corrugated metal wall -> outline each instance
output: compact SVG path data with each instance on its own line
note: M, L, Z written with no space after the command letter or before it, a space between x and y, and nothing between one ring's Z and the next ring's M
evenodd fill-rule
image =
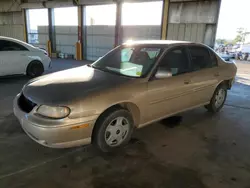
M47 49L47 41L49 40L48 27L49 26L38 26L37 34L38 36L38 43L32 44L35 46L42 48Z
M168 27L167 39L173 40L177 40L188 41L198 42L202 43L204 40L204 36L206 28L206 24L169 24Z
M78 39L78 30L77 26L57 26L55 27L56 37L56 48L57 52L63 52L61 53L71 54L75 56L76 54L76 50L75 45Z
M183 40L199 42L207 44L211 46L214 44L218 17L219 4L220 0L206 1L195 1L187 0L187 3L183 0L170 0L169 15L169 20L167 34L167 39L176 40ZM114 47L114 35L115 27L113 26L91 25L86 27L87 59L94 60L103 55ZM0 13L0 35L12 37L24 40L24 33L22 12L16 10L16 12ZM122 25L122 40L125 41L129 39L137 40L150 39L160 39L161 30L160 26L148 25L133 26L127 25ZM77 27L57 26L56 29L56 45L57 51L60 51L64 53L70 53L75 54L75 44L77 40ZM48 31L47 26L42 26L38 28L39 36L39 43L40 47L45 47L46 43L48 40Z
M78 39L78 30L77 26L55 26L56 37L56 50L57 52L61 52L67 54L71 54L75 56L76 54L75 55L76 52L75 45ZM38 39L39 43L33 45L37 46L42 47L46 49L46 44L49 39L48 32L48 26L39 26L38 29Z
M156 39L154 40L160 39L161 32L161 28L160 26L148 25L150 26L144 25L140 26L122 26L123 42L127 42L126 41L131 39L134 40L151 40Z
M114 46L115 42L114 39L115 41L114 35L115 37L115 26L101 25L89 25L91 26L86 26L86 42L87 48L86 50L87 60L95 60L102 56L112 49Z
M24 31L22 17L22 12L3 12L1 13L0 14L0 35L3 36L11 37L16 38L22 40L24 40Z
M104 55L110 50L114 47L115 41L115 26L95 25L91 25L93 26L86 26L87 28L86 38L87 48L86 52L87 56L86 58L89 60L95 60ZM123 42L125 42L130 39L135 40L145 40L156 39L160 39L160 36L161 30L160 26L122 26L122 38Z
M122 4L121 19L121 27L119 35L119 41L124 42L131 39L134 40L141 40L160 39L161 31L161 17L162 1L158 0L150 3L126 3ZM109 18L110 20L114 20L114 22L106 22L106 20L102 20L102 13L97 16L87 7L87 11L86 12L87 22L86 31L86 43L87 48L86 52L86 56L88 60L95 60L102 56L114 47L115 43L115 15L116 7L110 8L108 13L114 13ZM158 11L156 15L152 15L147 12L151 8L157 8ZM97 9L94 11L103 11ZM95 6L100 8L101 6ZM130 19L124 19L128 17ZM139 8L141 10L138 12Z
M170 2L169 13L169 19L167 35L167 39L172 40L177 40L192 41L197 42L204 43L210 46L214 45L218 17L219 7L220 6L219 1L208 1L186 2L178 2L177 0L173 0Z

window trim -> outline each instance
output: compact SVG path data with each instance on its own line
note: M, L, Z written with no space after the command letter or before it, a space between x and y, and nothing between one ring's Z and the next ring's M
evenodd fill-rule
M191 72L195 72L199 71L213 68L218 66L218 62L216 57L216 66L203 68L198 70L194 70L193 66L194 66L190 50L190 47L196 47L205 49L208 53L211 61L212 62L211 54L210 50L212 50L207 47L202 45L188 45L187 48L189 54L189 58L191 63Z
M100 60L104 57L109 55L115 52L117 49L121 49L131 47L133 46L141 49L144 48L159 48L160 50L159 55L156 59L155 61L145 74L139 77L134 77L128 76L131 78L141 79L149 77L151 77L152 70L153 70L156 65L156 63L157 65L160 58L161 58L163 53L165 52L165 48L164 47L160 45L150 44L145 44L133 45L123 44L121 45L120 45L114 48L110 51L105 54L105 55L100 58ZM94 65L97 61L98 63L98 60L94 62L90 65ZM124 75L119 75L122 76L126 76Z
M212 54L213 54L216 60L216 62L215 66L211 67L213 68L214 67L218 67L218 60L216 54L212 49L208 48L207 49L209 52L211 60L212 60Z
M180 45L178 46L173 46L169 48L165 49L161 55L156 63L155 67L152 68L152 72L149 78L149 82L150 81L154 80L155 75L160 64L162 60L165 56L169 52L176 49L184 49L185 54L187 59L189 68L190 70L187 72L179 75L175 75L178 76L182 75L192 72L192 67L191 60L189 56L189 53L187 45ZM173 77L175 77L174 75Z

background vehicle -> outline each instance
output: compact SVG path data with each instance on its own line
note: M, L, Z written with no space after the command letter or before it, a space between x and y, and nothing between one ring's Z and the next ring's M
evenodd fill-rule
M43 72L49 68L51 64L51 60L48 56L47 52L44 50L35 47L31 45L16 39L5 37L1 37L0 35L0 76L12 75L19 74L25 74L29 76L34 77L42 75Z
M29 82L17 96L14 102L14 112L26 133L35 141L47 147L71 147L86 144L93 143L103 151L110 151L127 143L130 139L134 128L139 128L181 112L204 105L211 112L217 112L223 107L227 94L227 89L231 88L237 69L234 63L226 62L216 55L214 51L205 45L178 41L142 41L122 45L114 49L91 65L54 73Z
M224 60L228 62L230 62L228 61L234 62L233 59L234 58L230 55L226 53L218 53L219 56Z

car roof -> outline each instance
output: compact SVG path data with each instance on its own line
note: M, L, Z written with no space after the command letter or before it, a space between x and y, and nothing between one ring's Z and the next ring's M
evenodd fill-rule
M20 42L25 43L23 41L13 38L10 37L0 36L0 40L1 39L12 41Z
M122 44L122 45L129 46L133 45L137 45L141 46L139 45L151 46L168 47L174 46L185 45L193 45L197 46L208 47L208 46L201 43L186 41L167 40L142 40L138 41L128 41Z
M136 44L134 45L140 44L138 45L142 44L140 45L146 44L159 45L166 44L164 45L177 44L198 44L200 43L196 43L187 41L183 41L169 40L147 40L131 41L133 40L129 41L131 40L128 41L123 44L127 45L131 45Z
M23 45L30 48L34 48L35 47L25 42L14 38L2 36L0 36L0 41L1 39L5 40L15 42Z

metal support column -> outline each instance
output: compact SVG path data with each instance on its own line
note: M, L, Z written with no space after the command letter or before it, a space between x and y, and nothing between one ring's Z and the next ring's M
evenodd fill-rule
M82 6L82 49L83 59L87 60L87 30L86 15L86 6Z
M219 19L220 12L221 6L221 0L219 0L218 5L219 3L217 11L216 25L216 27L215 34L213 40L213 46L211 46L213 49L215 44L217 32Z
M76 44L76 59L78 60L82 60L83 56L82 58L82 47L83 39L82 35L83 29L83 10L82 6L78 6L78 40Z
M116 18L115 33L115 43L114 45L115 47L119 45L120 43L121 45L122 39L122 32L121 19L122 15L121 17L122 9L122 2L119 0L117 0L116 7Z
M166 40L167 38L168 21L169 7L169 0L164 0L163 3L162 17L161 32L161 38L162 40Z
M56 51L56 40L55 25L55 21L54 10L53 8L49 8L48 11L48 19L49 27L48 25L49 35L49 40L51 44L51 49L52 53L55 53Z
M26 9L24 9L22 10L23 20L23 25L24 39L25 42L28 42L28 37L27 28L28 30L27 25L27 20Z

